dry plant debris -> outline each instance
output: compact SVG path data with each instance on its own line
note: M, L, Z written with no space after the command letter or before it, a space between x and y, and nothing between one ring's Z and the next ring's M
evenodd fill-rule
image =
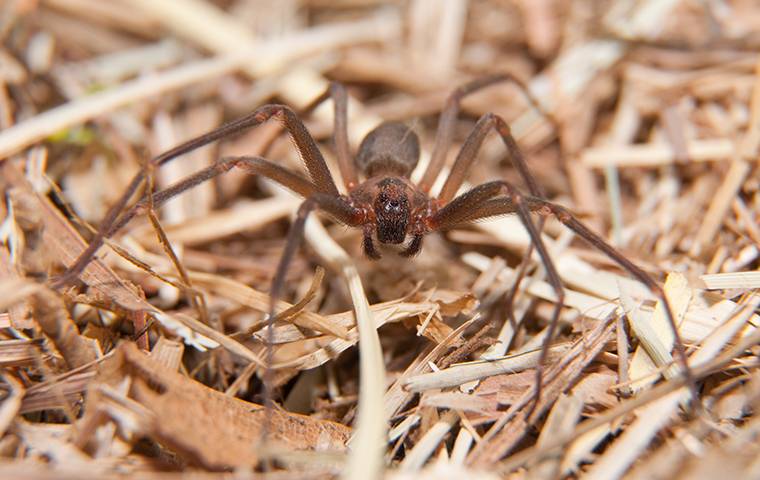
M262 476L276 478L455 478L477 474L484 478L753 478L759 476L760 374L758 363L760 285L760 12L754 0L693 1L689 0L396 0L172 0L7 0L0 4L0 294L0 478L206 478ZM440 112L450 91L468 79L505 71L521 78L557 122L553 127L512 86L492 87L467 99L455 129L459 145L479 115L493 111L507 119L549 199L569 207L665 286L698 383L701 408L696 408L673 359L673 335L653 294L552 220L543 233L566 289L561 331L550 349L542 397L531 406L536 362L556 298L534 254L527 263L527 276L511 296L530 239L515 218L505 217L427 239L420 257L372 262L360 257L360 234L314 219L288 277L288 298L277 306L271 358L265 346L268 289L297 200L263 180L233 171L135 219L110 240L71 288L53 289L50 281L83 251L107 211L148 158L270 101L302 109L335 79L348 85L349 135L353 148L379 120L402 119L421 136L424 164L429 157ZM297 170L301 162L276 125L266 125L194 152L150 175L156 189L163 188L225 155L264 155ZM517 179L500 141L489 139L469 179L472 185L496 178ZM333 168L331 108L327 105L305 119ZM274 406L269 410L261 379L273 367Z

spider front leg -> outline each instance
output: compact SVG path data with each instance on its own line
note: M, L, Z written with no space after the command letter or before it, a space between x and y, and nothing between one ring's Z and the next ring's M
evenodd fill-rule
M550 121L556 127L556 122L552 116L544 110L525 84L511 74L505 73L479 78L461 86L452 93L447 101L440 119L430 162L419 184L422 191L429 192L436 179L444 167L446 155L452 141L454 128L459 111L461 102L466 96L493 85L504 82L514 83L519 88L533 108ZM471 143L470 154L463 154L466 149L464 146L457 159L447 182L453 184L448 188L453 190L444 202L449 201L454 195L464 179L466 172L473 161L483 137L475 145L470 138L478 134L474 130L465 142L465 146ZM507 144L513 159L528 186L532 195L541 196L540 191L530 175L521 154L516 155L511 145L517 146L507 128L506 133L511 139ZM502 124L506 125L502 118L489 113L500 120ZM504 129L498 128L499 132L504 136Z
M274 117L281 121L290 134L306 166L313 183L317 191L338 196L338 191L325 161L314 140L306 129L303 123L289 107L275 104L262 106L248 115L181 144L151 160L146 167L135 175L122 196L108 211L98 231L87 247L62 275L53 281L53 286L62 287L74 281L89 263L106 238L116 233L116 226L123 226L126 222L119 218L130 199L144 182L147 176L147 170L161 166L181 156L205 145L241 132L256 126Z
M555 329L564 294L559 277L534 224L530 219L529 212L537 213L543 217L553 216L584 240L607 256L635 278L647 286L658 298L662 304L674 336L677 359L683 370L685 379L698 408L700 408L695 378L688 364L684 345L677 327L670 304L661 287L645 272L572 215L566 208L538 197L524 196L518 192L516 188L506 181L494 181L476 187L456 198L443 208L430 220L435 229L444 230L483 219L506 214L517 213L528 232L546 268L548 278L558 297L547 336L542 348L537 369L537 389L535 406L538 401L541 385L540 381L542 365L545 360ZM506 197L498 196L506 192Z
M486 136L493 129L499 134L509 153L510 159L528 188L532 196L540 198L543 193L531 173L523 154L512 134L507 122L500 116L489 112L479 119L462 146L438 197L438 202L445 204L452 200L463 183L469 170L474 162ZM543 110L524 85L510 76L494 76L472 82L461 87L451 97L439 126L434 152L430 167L426 172L422 182L423 188L429 188L428 183L434 181L443 165L443 155L437 150L440 145L448 147L451 141L451 131L460 100L464 95L502 80L511 80L520 86L534 108L540 112L556 126L554 119ZM517 276L506 301L512 318L511 307L529 263L533 246L539 244L534 240L529 246L525 254L525 259L518 269ZM481 204L474 198L469 200L461 199L469 207L459 211L455 208L449 208L447 215L462 216L472 215L472 209ZM558 318L564 296L558 294L558 302L554 315ZM543 228L543 216L533 230L540 232ZM554 286L557 280L550 277L550 281ZM531 237L539 238L541 234L537 233ZM512 213L519 213L516 206ZM542 349L542 360L546 353ZM537 373L540 380L540 366ZM540 381L537 388L540 394Z
M319 209L329 214L336 220L349 226L357 226L363 223L364 212L351 204L343 196L321 193L316 193L309 197L300 205L295 219L292 224L287 236L285 246L273 278L270 293L270 303L267 330L267 357L266 364L271 366L273 362L273 352L275 307L281 296L287 270L302 240L305 226L308 217L315 209ZM267 368L264 384L265 392L265 398L269 407L272 398L271 383L271 368Z
M536 370L536 383L534 401L529 413L537 406L541 396L543 367L552 340L558 323L565 296L565 292L558 273L545 246L539 230L530 217L530 212L542 208L544 204L536 201L536 197L525 198L513 185L505 181L493 181L476 187L454 199L435 214L431 219L431 225L438 230L443 230L479 219L472 211L478 207L485 204L498 195L506 193L509 199L508 210L501 213L516 213L525 227L531 238L531 245L535 247L546 270L547 278L556 295L556 301L545 340L542 346Z
M115 221L110 231L106 233L106 237L112 236L138 215L142 213L151 205L156 209L174 197L200 184L210 180L234 168L238 168L250 174L263 176L276 182L304 197L309 197L317 192L317 187L309 180L271 161L261 157L239 156L241 157L226 157L219 160L214 164L187 177L164 189L153 194L151 199L142 199L133 207Z
M351 155L350 150L348 136L348 95L345 86L337 82L331 82L328 88L319 96L312 101L301 111L301 115L309 115L319 106L327 100L332 98L334 110L334 117L333 138L338 166L347 189L351 191L359 182L356 166Z
M421 250L424 236L422 233L417 233L413 235L412 239L408 245L407 248L400 252L400 255L408 258L416 256Z
M474 162L485 138L492 128L499 134L509 153L510 159L528 188L530 194L536 197L543 197L541 190L531 173L524 156L516 142L506 121L498 115L491 113L487 113L479 118L475 126L466 139L458 154L438 197L441 202L447 202L452 199L464 182L467 173Z

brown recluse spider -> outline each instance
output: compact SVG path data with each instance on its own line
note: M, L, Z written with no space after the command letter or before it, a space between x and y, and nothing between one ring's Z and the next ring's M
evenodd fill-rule
M574 217L566 208L544 199L507 124L500 116L490 113L481 116L461 148L438 196L432 199L429 192L444 166L446 153L452 142L453 131L462 98L471 93L497 83L508 81L518 84L535 108L540 108L526 88L512 76L504 74L479 78L458 88L450 96L442 113L430 162L419 184L415 185L409 178L418 161L420 150L418 136L402 123L385 122L370 132L362 141L354 162L351 158L347 132L347 95L344 86L335 83L310 105L310 110L331 97L334 104L334 139L338 165L348 192L341 195L316 143L294 111L284 105L265 105L246 116L182 144L152 159L147 167L135 176L118 202L110 209L97 233L83 253L55 283L60 286L71 282L81 273L106 238L111 236L151 204L144 196L133 207L122 214L129 200L147 177L147 172L199 147L261 124L272 118L279 120L287 130L304 162L310 178L306 178L264 158L249 156L222 158L214 164L153 195L152 205L158 207L174 196L233 168L270 178L305 198L289 231L283 252L272 282L269 335L271 341L274 307L282 292L286 271L300 244L308 214L320 209L342 224L363 229L363 251L373 260L381 257L374 240L384 244L406 244L400 255L413 256L419 252L425 235L499 215L516 214L526 228L542 262L557 299L536 372L535 405L540 397L543 365L557 325L564 298L563 285L539 233L543 218L553 216L653 291L662 303L674 334L678 360L697 404L696 384L686 361L685 351L668 302L661 287L641 269ZM493 129L503 141L516 168L529 190L529 195L524 195L512 184L504 180L491 181L457 194L486 136ZM542 216L538 227L532 222L531 213Z

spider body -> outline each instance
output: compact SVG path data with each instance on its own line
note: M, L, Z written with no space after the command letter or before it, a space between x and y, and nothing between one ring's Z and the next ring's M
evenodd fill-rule
M351 206L362 212L360 223L364 233L363 246L365 254L372 259L380 259L380 254L374 244L374 238L382 244L401 244L411 237L407 248L400 253L405 256L415 255L421 249L421 237L429 230L425 222L430 216L433 210L433 201L408 178L419 161L420 150L418 136L403 124L396 122L384 122L368 133L362 142L355 160L356 167L367 179L358 185L349 187L348 199Z
M646 273L573 216L567 209L544 199L506 122L496 114L488 113L480 118L464 142L437 197L431 197L431 187L443 170L462 98L473 92L504 81L517 82L536 110L543 111L521 83L509 75L495 75L477 79L458 88L450 95L441 116L430 161L418 185L409 178L420 157L419 139L407 126L397 122L382 123L364 138L355 158L351 158L347 130L347 93L342 85L334 84L309 107L307 112L328 99L333 99L335 116L334 136L338 166L348 193L341 194L315 141L294 111L283 105L265 105L248 115L180 145L152 159L148 167L135 176L120 199L109 211L89 246L55 283L60 287L76 278L91 260L104 241L146 208L157 207L178 194L233 168L270 178L305 198L290 229L270 290L270 319L274 317L274 306L281 295L287 269L302 239L306 220L312 211L321 210L340 223L363 230L363 249L371 259L381 258L374 242L397 245L409 241L400 254L410 256L420 252L424 235L504 214L516 214L528 232L556 295L555 309L537 367L536 402L540 395L542 366L557 324L564 297L564 290L558 273L541 238L540 229L531 218L531 214L554 217L651 289L662 302L675 337L678 357L693 394L697 400L695 383L687 364L683 345L667 300L658 284ZM309 174L308 179L265 158L247 156L226 158L149 197L145 192L135 206L124 211L129 200L145 181L147 169L160 166L199 147L256 126L273 118L279 120L293 139ZM498 180L479 185L457 196L487 134L494 130L501 138L516 169L527 186L528 194L524 194L508 181Z

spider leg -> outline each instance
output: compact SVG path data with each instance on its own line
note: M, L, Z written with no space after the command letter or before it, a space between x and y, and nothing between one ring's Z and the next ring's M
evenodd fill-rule
M508 151L512 162L533 196L542 197L542 192L530 171L526 161L506 122L502 117L489 113L480 118L462 146L438 197L438 201L443 204L450 201L454 197L464 181L468 171L474 162L486 136L492 128L498 132ZM435 147L443 146L447 149L451 141L451 131L458 108L458 104L463 95L498 81L511 80L521 87L532 106L551 122L555 129L558 130L556 120L541 108L538 102L524 85L512 77L499 75L478 80L462 87L452 95L440 123ZM524 260L521 264L506 303L509 317L514 322L512 306L532 255L533 243L525 253ZM434 149L431 165L422 184L428 185L425 181L434 182L444 162L444 154ZM539 232L543 229L544 217L541 217L536 225ZM467 202L474 207L481 202ZM469 214L469 208L459 214ZM437 168L433 173L432 168Z
M544 206L544 202L537 197L524 197L511 183L504 181L494 181L477 186L456 198L436 213L430 220L430 225L435 229L444 229L459 224L473 221L479 219L472 214L473 207L485 205L492 212L496 204L492 198L505 192L509 199L499 205L508 210L503 213L516 213L525 227L531 238L531 245L535 247L545 267L548 281L554 290L556 297L556 301L546 337L543 344L536 369L536 383L534 401L527 415L531 415L534 408L538 405L541 395L542 387L543 365L546 359L550 345L555 333L565 296L564 288L555 267L541 238L540 230L533 222L530 216L530 211L536 211Z
M454 199L431 218L430 223L435 229L446 229L458 225L500 215L517 213L528 231L546 268L549 281L557 292L556 282L560 279L547 253L536 228L527 216L528 212L538 213L543 218L553 216L584 240L607 256L653 292L662 303L669 323L674 336L677 359L683 370L685 378L695 402L699 405L695 379L688 364L684 345L677 327L669 302L662 289L650 276L581 222L565 208L539 197L523 196L510 184L504 181L495 181L478 186ZM558 300L546 340L541 351L537 375L540 379L542 365L548 352L549 345L554 333L556 321L562 304ZM501 188L507 192L507 197L498 197ZM536 406L540 392L539 382L536 397Z
M269 160L259 157L239 156L241 157L226 157L219 160L214 164L199 171L187 177L160 191L154 193L151 198L143 198L129 210L118 218L114 223L110 231L106 233L106 237L112 236L138 215L147 210L148 205L152 204L154 208L158 208L174 197L200 184L226 172L234 168L239 168L250 174L264 176L286 187L304 197L308 197L316 193L316 186L309 180Z
M504 190L502 181L493 181L476 186L452 200L431 217L430 223L434 230L446 230L481 219L500 215L517 213L517 207L511 197L499 197ZM523 202L528 210L533 211L543 206L543 203L534 201L536 197L523 197Z
M362 219L362 211L352 206L344 197L319 192L307 197L299 208L295 219L288 233L284 249L273 278L270 293L270 302L267 331L267 365L273 365L273 320L275 316L275 307L281 296L287 270L302 240L306 221L310 213L317 209L324 211L341 223L351 226L358 226ZM271 407L272 392L271 387L271 368L267 368L264 384L267 406Z
M338 196L339 194L325 161L314 140L302 122L288 106L272 104L262 106L250 114L181 144L150 160L147 166L135 175L122 196L108 211L99 229L87 247L62 275L53 281L54 286L61 287L74 281L89 263L96 252L103 244L104 239L116 232L114 226L129 201L146 178L148 170L162 165L178 157L210 143L254 127L274 117L281 121L290 134L304 162L317 191Z
M587 227L570 213L566 208L542 199L533 199L534 201L543 203L543 207L536 211L543 216L552 215L592 246L601 251L651 290L662 304L666 317L674 336L674 344L677 355L677 360L683 371L684 376L697 410L701 410L702 408L697 389L696 380L688 363L684 344L678 329L672 309L663 289L649 275L619 252L602 238Z
M359 182L356 167L351 156L350 151L347 128L348 122L347 116L348 98L347 92L345 86L337 82L331 82L326 91L316 98L306 107L301 111L301 115L307 116L311 113L320 105L325 101L331 98L334 106L334 124L333 137L338 165L345 184L349 191L353 189Z
M438 197L438 201L448 205L439 211L432 223L441 223L440 228L450 227L458 223L470 221L473 211L495 196L504 186L510 195L509 205L498 205L498 207L510 207L509 213L517 213L531 236L532 241L525 253L525 259L520 266L515 282L508 297L507 305L512 318L512 304L528 265L527 258L531 257L534 244L539 250L539 255L547 271L547 277L557 294L557 301L547 337L542 349L536 373L537 379L535 400L530 408L529 416L538 404L540 398L543 366L551 339L554 333L564 299L564 291L556 271L540 238L540 232L543 228L544 217L540 218L536 226L529 218L530 203L519 203L514 200L523 197L507 182L494 182L477 187L456 199L452 200L463 183L468 171L474 162L486 136L492 128L498 132L508 151L512 161L532 195L537 198L542 196L541 190L530 171L526 161L512 134L507 122L501 117L490 112L480 118L462 146ZM439 127L436 143L448 148L451 141L451 132L461 98L468 93L503 80L512 80L520 86L533 106L556 126L554 119L543 110L524 85L512 77L493 76L484 78L461 87L450 98ZM421 183L428 185L425 181L434 182L443 165L445 154L434 149L431 165ZM492 202L486 205L491 208L497 206Z
M465 176L477 157L478 152L486 136L491 129L495 129L501 137L509 153L515 167L526 184L531 195L538 197L542 196L541 190L527 166L527 162L516 142L506 121L501 117L492 113L487 113L480 118L462 146L438 197L439 201L445 203L453 198L465 180Z
M299 208L295 219L288 233L284 250L274 276L270 293L270 311L273 311L275 305L280 296L284 281L286 271L301 241L306 221L310 213L316 209L322 210L341 223L351 226L357 226L361 223L363 212L350 204L344 197L331 195L319 192L307 197Z
M451 145L454 128L462 99L468 95L482 89L501 82L509 82L517 85L526 97L533 108L540 112L543 116L549 119L552 124L556 124L553 118L544 110L525 84L511 74L495 74L474 80L457 88L450 96L447 101L440 119L430 162L428 167L419 183L420 188L427 194L445 165L446 153ZM539 196L537 192L530 190L532 194Z

